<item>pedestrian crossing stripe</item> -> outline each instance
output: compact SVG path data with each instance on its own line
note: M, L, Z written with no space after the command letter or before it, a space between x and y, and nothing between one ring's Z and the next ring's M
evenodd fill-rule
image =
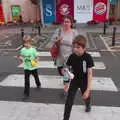
M20 102L16 102L0 101L0 105L2 109L0 109L0 120L16 120L14 119L21 120L50 120L48 119L57 120L61 120L63 119L64 105L65 104L48 104L40 103ZM102 106L92 106L92 110L89 114L84 112L85 106L83 105L73 105L73 107L71 113L70 120L105 120L111 120L112 117L115 120L119 120L120 118L120 107L114 107L106 106L108 107Z
M55 66L53 61L39 61L38 63L38 67L41 68L56 68L56 66ZM102 69L102 70L106 69L106 68L103 62L95 62L95 67L94 65L93 69ZM19 65L18 68L23 68L23 63Z
M93 57L101 57L101 56L100 52L87 52ZM42 57L47 56L51 56L51 55L49 51L47 52L39 52L39 56Z
M118 91L116 87L111 78L99 77L93 77L93 90L108 91L113 91L117 92ZM42 87L42 88L46 88L59 89L63 89L63 84L62 77L58 76L46 75L39 75L40 81L41 79ZM7 77L1 82L0 81L0 86L7 86L20 87L24 87L24 75L16 74L12 74L14 75L10 75ZM35 82L33 76L30 76L30 86L32 87L36 87Z

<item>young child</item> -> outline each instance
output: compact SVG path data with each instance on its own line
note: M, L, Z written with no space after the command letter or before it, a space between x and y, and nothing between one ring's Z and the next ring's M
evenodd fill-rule
M67 63L65 63L69 66L71 66L73 71L74 77L70 84L66 101L65 106L64 112L64 116L63 120L69 120L70 115L72 107L76 92L77 92L78 88L80 88L82 95L82 97L85 103L86 109L85 107L85 112L90 112L91 108L90 103L90 96L92 88L92 68L94 65L93 60L91 56L91 55L86 52L86 38L84 36L80 35L78 35L78 37L77 35L73 41L73 51L74 51L70 56L68 59Z
M37 73L38 66L39 54L36 50L36 49L31 46L31 42L32 38L29 36L24 36L23 41L24 39L24 46L20 51L20 55L19 60L24 63L24 67L25 83L24 94L24 98L22 99L27 99L29 97L30 91L30 83L29 78L32 73L33 77L34 75L35 81L37 88L40 88L41 87L41 83L38 76L38 71Z

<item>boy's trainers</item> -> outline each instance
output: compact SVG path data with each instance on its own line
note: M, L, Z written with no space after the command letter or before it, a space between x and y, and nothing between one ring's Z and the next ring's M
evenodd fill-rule
M24 101L28 100L29 96L29 95L24 94L23 99L22 97L22 101Z
M66 92L62 93L65 95L63 96L67 96L68 93Z
M89 104L90 105L86 105L85 112L90 112L91 110L91 105Z
M37 89L41 88L41 82L40 84L36 86Z

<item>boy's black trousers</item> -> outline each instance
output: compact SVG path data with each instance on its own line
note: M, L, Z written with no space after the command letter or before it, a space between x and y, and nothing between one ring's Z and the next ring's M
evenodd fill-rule
M63 118L64 116L63 120L69 120L70 115L72 107L74 101L75 95L79 87L81 90L82 95L86 90L87 88L87 79L85 82L84 80L80 81L77 80L77 81L73 79L70 84L67 97L64 110L64 114ZM90 105L90 97L89 95L88 99L85 100L85 105L87 105L85 106Z
M31 73L33 75L35 80L36 86L38 86L38 88L41 84L41 82L40 82L38 74L37 69L33 70L24 70L25 78L24 77L25 81L24 85L25 83L24 94L28 96L29 96L30 90L30 78L29 80Z

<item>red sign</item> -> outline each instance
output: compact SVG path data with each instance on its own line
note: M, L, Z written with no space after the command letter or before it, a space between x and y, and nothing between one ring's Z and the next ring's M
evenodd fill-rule
M56 21L57 23L61 23L63 19L63 18L65 15L69 15L74 16L74 0L57 0L56 5Z
M107 20L107 14L108 4L108 0L94 0L93 13L93 20L100 22L103 22Z
M0 4L0 24L4 24L4 17L3 13L2 4Z

